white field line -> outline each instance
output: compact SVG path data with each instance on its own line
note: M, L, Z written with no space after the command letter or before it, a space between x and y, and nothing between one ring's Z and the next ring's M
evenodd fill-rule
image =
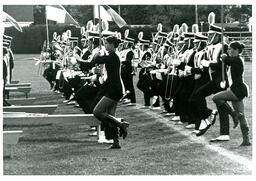
M183 135L187 137L188 137L188 139L196 143L198 143L202 144L208 149L212 151L216 152L221 155L229 159L246 167L252 171L253 165L252 161L244 157L237 155L232 152L228 150L215 145L210 145L209 142L203 136L199 137L196 136L191 134L191 132L187 130L180 126L174 125L174 122L167 118L161 115L160 114L149 109L140 109L140 110L144 112L148 115L152 117L156 118L156 121L160 122L173 129ZM141 106L137 104L139 106L134 106L135 109L139 109L140 108Z

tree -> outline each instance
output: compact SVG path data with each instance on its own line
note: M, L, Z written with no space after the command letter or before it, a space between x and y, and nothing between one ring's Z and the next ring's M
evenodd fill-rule
M34 23L35 25L40 24L45 24L45 6L43 5L35 5L34 7L33 5L34 19Z
M195 13L194 9L195 5L120 5L121 15L126 21L128 25L148 25L157 26L158 23L162 23L164 31L171 31L175 23L180 25L185 22L190 28L195 22ZM235 21L248 22L248 18L252 16L252 5L244 5L240 6L232 5L224 5L224 16L226 22L233 22ZM88 21L93 19L93 5L63 5L75 20L76 19L81 25L86 25ZM221 11L220 5L198 5L198 18L199 22L204 22L204 26L208 26L207 22L209 13L214 12L216 16L215 22L220 24L221 14L220 9ZM45 6L40 5L36 5L34 8L35 24L45 24ZM111 5L112 8L118 12L118 6L114 5Z

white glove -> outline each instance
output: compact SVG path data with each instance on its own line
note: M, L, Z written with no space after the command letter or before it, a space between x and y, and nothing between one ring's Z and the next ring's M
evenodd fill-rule
M91 81L94 82L97 80L97 75L95 74L91 76Z
M223 90L226 86L226 81L221 81L220 84L220 86Z
M192 67L186 65L185 68L184 73L185 71L185 75L190 75L191 73L191 71Z
M100 73L100 69L96 67L93 67L91 70L92 73L95 74L99 74Z
M205 67L209 67L210 62L206 60L202 60L201 62L201 66L202 65Z
M70 61L72 65L75 65L77 62L75 57L70 57Z
M181 71L180 69L178 77L179 76L180 77L184 77L184 71Z
M222 61L222 60L227 58L227 54L224 53L222 54L221 55L220 61Z
M161 64L160 67L160 69L165 69L165 65L163 64Z
M102 49L100 50L98 51L100 52L98 52L100 56L102 56L106 55L106 52Z
M185 71L191 71L192 67L186 65L185 67Z
M153 66L156 66L157 62L156 64L156 61L155 61L151 62L152 67Z
M179 59L173 59L173 64L177 66L177 65L181 65L179 64L181 63Z

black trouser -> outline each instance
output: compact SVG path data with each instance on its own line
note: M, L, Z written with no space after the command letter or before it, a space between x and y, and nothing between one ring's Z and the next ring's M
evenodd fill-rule
M189 102L188 100L192 93L194 88L194 78L191 76L187 77L184 77L180 78L180 83L179 90L176 94L177 103L178 111L180 118L180 119L182 122L186 122L193 123L190 116Z
M43 74L43 77L49 82L51 90L53 88L55 79L56 78L57 70L58 69L53 69L50 67L46 69L45 70Z
M160 92L161 86L161 81L156 78L155 74L153 74L152 77L150 84L152 95L153 96L157 96L157 100L154 102L152 106L155 107L159 107L160 105L160 101L159 97L160 95L161 90Z
M75 91L75 96L74 98L76 101L86 114L91 114L93 110L94 107L101 98L102 96L96 99L97 91L98 93L99 88L88 85L86 85Z
M220 91L225 90L220 87L220 82L214 81L209 81L209 82L199 88L196 92L192 98L192 103L195 107L197 113L198 119L202 120L205 119L206 119L211 115L212 111L212 110L207 107L207 103L205 99L207 97ZM229 117L227 112L222 109L218 106L217 107L219 113L219 117L221 124L220 131L222 136L223 135L228 135L229 133Z
M74 92L78 90L82 87L83 83L82 85L82 79L81 81L80 77L76 76L78 77L72 78L68 78L68 80L67 82L64 78L63 89L63 94L66 100L68 100L73 92Z
M163 104L164 109L168 112L170 112L170 108L171 109L170 107L171 93L170 87L171 79L169 79L169 76L165 75L162 75L163 80L160 83L160 97L162 98ZM168 81L167 79L168 78Z
M142 91L144 94L144 100L145 106L150 106L150 99L152 96L152 91L150 85L151 79L149 74L150 73L146 71L145 68L142 68L139 73L139 80L137 84L138 89Z
M72 88L69 82L64 79L63 86L63 94L66 100L68 100L73 92Z
M78 76L73 77L75 78L68 78L68 81L70 85L74 90L75 91L76 91L82 87L85 82L86 81L80 80L82 79Z
M164 102L164 106L167 106L167 108L166 110L170 113L174 113L179 116L177 106L178 102L176 97L177 97L179 90L180 78L178 76L174 75L170 75L165 77L167 78L165 79L169 78L168 81L168 83L164 78L163 80L162 89L162 93L159 95L162 95L162 99L164 96L164 99L163 100L167 98L168 102ZM173 100L172 105L172 107L171 108L169 103L171 99ZM167 86L166 88L166 84L168 84ZM167 91L166 89L167 87Z
M168 75L170 76L164 75L160 87L160 95L164 103L163 104L164 107L167 112L172 113L177 111L175 105L177 105L177 103L176 96L178 92L177 90L179 83L179 78L175 75ZM172 98L173 100L172 107L170 107L170 102ZM168 81L167 83L167 79L168 77Z
M126 73L128 74L122 75L122 78L126 92L128 90L130 92L127 97L127 98L131 100L131 103L136 103L136 97L134 88L133 79L133 75L130 73Z
M181 78L177 76L176 78L175 76L176 82L176 84L173 91L173 106L175 107L174 111L176 115L176 116L180 116L182 114L183 108L182 103L181 105L182 94L181 96L180 92L182 89L184 83Z
M200 78L195 80L194 89L189 99L189 103L190 115L192 122L195 123L195 129L199 129L199 128L201 121L198 114L196 107L197 105L193 104L196 102L192 99L195 99L195 94L197 93L198 89L204 85L209 81L210 81L208 74L202 74ZM202 103L200 104L205 104L206 102L206 100L205 99L201 99ZM195 101L197 102L200 100Z
M219 114L220 126L220 135L229 135L230 126L229 121L229 116L228 112L224 109L223 110L223 106L221 106L217 105L217 109Z

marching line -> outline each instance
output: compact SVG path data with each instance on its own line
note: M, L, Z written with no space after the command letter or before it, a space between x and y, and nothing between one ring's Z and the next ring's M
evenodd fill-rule
M253 162L245 157L234 154L233 152L215 145L210 145L208 141L203 137L196 137L191 134L192 133L184 129L184 127L174 126L174 124L167 118L157 113L152 110L148 109L140 109L141 111L154 118L156 118L156 121L164 124L168 127L170 127L174 130L185 136L189 138L189 140L193 141L193 142L202 144L208 149L212 151L216 152L221 155L224 156L229 159L246 167L250 170L252 171ZM137 106L134 106L133 109L138 109L143 106L139 105L138 103Z

